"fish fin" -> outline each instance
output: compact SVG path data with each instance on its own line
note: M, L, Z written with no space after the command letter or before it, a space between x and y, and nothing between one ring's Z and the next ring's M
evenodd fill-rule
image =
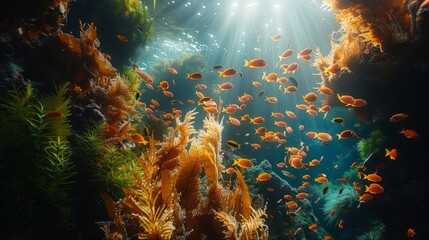
M244 59L244 67L249 67L250 63L248 60Z
M222 77L223 73L222 71L217 71L218 73L218 77Z

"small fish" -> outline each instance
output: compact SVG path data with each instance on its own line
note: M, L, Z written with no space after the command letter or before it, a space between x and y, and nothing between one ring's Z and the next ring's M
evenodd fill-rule
M386 148L385 149L385 157L389 157L392 160L396 160L397 156L397 152L396 148L394 148L390 150Z
M258 93L258 97L261 97L265 92L266 91L262 90Z
M400 131L399 133L404 135L407 138L412 139L416 139L420 136L419 135L416 131L409 129L402 129L401 133Z
M218 70L218 69L222 69L224 67L222 65L216 64L218 65L214 65L213 68L213 69Z
M44 118L45 117L49 119L57 119L62 117L65 115L61 112L57 111L48 111L44 114Z
M167 70L171 73L177 75L178 73L178 72L175 68L171 67L168 67Z
M257 178L256 179L257 182L266 181L270 180L272 177L272 175L268 173L264 172L264 173L259 174Z
M253 167L253 162L251 160L244 158L237 158L239 159L234 159L233 166L237 165L242 168L248 168Z
M240 143L239 145L236 141L232 140L229 140L225 143L227 143L227 145L233 148L240 148Z
M134 141L135 142L137 143L146 145L148 142L149 141L145 140L143 136L137 133L133 133L135 134L131 134L131 137Z
M344 220L341 219L339 222L338 226L341 230L344 226Z
M255 68L261 68L267 66L268 64L264 59L260 58L256 58L249 61L247 60L243 60L245 61L244 66L244 67Z
M317 224L312 224L308 226L308 229L311 230L315 230L317 228Z
M342 125L343 127L345 124L345 120L343 118L339 117L334 117L331 121L335 123L338 123Z
M218 77L230 77L236 74L237 72L237 70L233 68L228 68L223 71L218 71Z
M392 115L390 119L390 122L398 122L403 120L409 117L408 114L402 113L398 113L393 115Z
M279 41L282 37L282 35L281 34L278 34L274 35L271 37L272 41Z
M122 35L116 35L116 36L120 41L124 42L128 42L128 38Z
M243 72L241 70L239 73L240 77L243 77Z
M410 237L414 237L416 233L415 230L416 229L410 228L407 230L407 236Z
M341 194L342 194L342 193L344 189L342 186L341 188L340 188L338 193Z
M194 72L192 73L188 73L186 77L186 79L197 80L199 80L203 78L205 76L202 73L198 72Z

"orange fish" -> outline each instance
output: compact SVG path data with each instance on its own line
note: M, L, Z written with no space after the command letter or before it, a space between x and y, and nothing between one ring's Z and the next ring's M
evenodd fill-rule
M341 230L344 226L344 220L341 219L339 222L338 226Z
M303 56L300 55L299 57L304 60L307 61L311 60L311 55L301 55Z
M61 112L57 111L47 111L46 113L45 111L44 117L48 118L49 119L55 119L63 117L65 115Z
M292 209L296 209L300 206L296 203L298 202L293 201L289 201L288 203L287 201L287 207Z
M332 209L329 215L331 218L334 214L335 216L335 209Z
M267 130L268 129L264 127L260 127L257 129L255 129L255 134L262 134L266 132Z
M145 140L143 136L137 133L135 133L131 135L131 137L133 140L133 141L137 143L146 145L149 142Z
M315 178L314 181L320 183L324 183L328 182L328 179L326 177L322 176Z
M374 173L372 174L367 174L369 175L362 174L364 175L364 179L368 180L372 182L378 182L382 181L382 178L378 175Z
M218 113L218 111L219 111L217 107L203 107L203 110L207 113Z
M225 82L221 84L218 84L219 89L223 91L232 89L234 86L234 84L230 82Z
M304 96L303 97L304 101L308 103L311 103L316 101L318 97L317 96L314 92L310 92L308 93Z
M410 228L407 230L407 236L410 237L414 237L416 233L415 230L416 229Z
M292 93L297 91L297 87L293 86L287 86L289 87L284 88L284 93Z
M240 126L241 124L241 122L236 118L229 116L229 121L232 125L236 126Z
M337 134L339 140L341 139L345 139L350 138L356 135L354 131L352 130L345 130L343 131L339 134Z
M249 61L247 60L244 60L245 64L244 62L244 67L255 68L260 68L264 67L268 65L268 61L267 63L264 59L260 58L256 58Z
M365 192L368 192L372 194L380 194L384 192L384 188L378 184L377 183L374 183L370 184L370 186L365 185Z
M285 71L282 73L294 73L299 66L299 64L294 62L290 64L289 64L287 68L283 70Z
M276 166L280 168L282 168L286 165L285 164L284 162L279 162L281 163L277 163Z
M406 138L413 139L417 139L419 136L417 132L413 130L409 129L404 129L400 132L399 133L404 135Z
M171 67L168 67L167 70L171 73L177 75L178 73L178 72L175 68Z
M288 117L294 119L298 118L297 117L295 113L291 111L286 110L286 112L285 112Z
M360 195L358 201L362 201L365 202L369 201L373 199L373 196L371 194L365 193L366 194L362 194L361 197Z
M403 120L409 117L407 114L403 113L398 113L393 115L392 115L390 119L390 122L398 122Z
M353 104L355 99L353 99L355 98L349 95L341 95L337 94L337 98L340 99L338 100L344 104L348 105L352 105Z
M234 161L232 165L237 165L242 168L248 168L253 167L253 162L250 160L246 158L237 158L239 159L234 159Z
M237 70L233 68L228 68L223 71L218 71L218 77L230 77L236 74L237 72Z
M163 91L163 94L168 97L173 97L174 95L172 92L168 91Z
M317 229L317 224L311 224L313 225L309 225L308 228L309 230L313 230Z
M277 119L281 118L284 118L284 115L282 113L278 112L271 112L271 116L275 117L273 118L279 118Z
M390 150L386 148L385 149L385 157L389 157L392 160L396 160L397 156L397 150L398 149L394 148Z
M256 81L252 81L252 85L256 87L260 87L263 85L261 83Z
M333 90L328 87L323 86L319 88L318 87L318 92L319 92L325 95L330 96L334 94Z
M305 135L310 138L316 138L318 134L315 132L310 131L311 132L307 132Z
M302 50L298 53L298 56L308 55L312 53L313 50L310 48L306 48Z
M134 67L134 70L133 71L141 78L147 83L149 84L153 83L153 79L152 78L149 74L142 70L138 70L140 69L138 67ZM153 86L152 89L150 90L153 90Z
M260 149L261 147L261 145L257 143L252 143L250 144L253 149Z
M199 80L203 78L205 76L202 73L198 72L194 72L192 73L188 73L186 77L186 79L197 80Z
M272 96L270 97L266 97L265 101L269 102L267 103L272 103L273 104L278 102L278 99L276 97Z
M283 60L281 59L285 59L287 58L291 55L293 54L294 50L292 49L288 49L286 50L282 53L283 54L279 56L279 61ZM287 68L287 66L284 67Z
M165 80L163 81L161 81L159 85L159 89L160 88L163 90L167 90L169 87L169 83Z
M363 99L354 99L353 103L349 106L356 107L363 107L367 105L367 101Z
M260 117L251 118L250 121L251 123L256 124L261 124L265 122L265 119L263 117L259 116Z
M325 142L331 141L332 140L332 136L329 134L324 132L321 132L317 133L317 138L322 141Z
M264 172L264 173L259 174L257 178L256 179L257 182L263 181L267 181L271 179L272 177L272 175L268 173Z
M325 236L323 240L334 240L334 238L330 236Z
M272 41L279 41L282 37L282 35L281 34L278 34L274 35L271 37Z
M342 68L338 65L340 64L335 63L335 64L330 65L330 67L325 70L325 74L327 74L329 72L333 74L337 74L341 69Z
M116 35L116 36L120 41L124 42L128 42L128 41L127 37L126 37L122 35Z

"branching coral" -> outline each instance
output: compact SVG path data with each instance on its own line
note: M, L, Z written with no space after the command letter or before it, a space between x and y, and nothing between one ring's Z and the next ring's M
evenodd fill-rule
M157 147L152 137L150 141L149 148L138 160L142 170L142 175L134 173L136 183L129 189L124 190L125 198L116 203L105 199L109 214L114 222L106 224L102 227L108 238L114 239L118 236L125 237L139 236L148 239L169 239L172 235L176 238L196 238L219 239L227 236L231 239L267 239L268 229L264 222L265 210L252 210L250 198L246 184L240 172L236 171L237 183L233 190L227 189L222 186L220 172L223 167L220 153L222 124L215 121L213 115L209 115L204 121L204 128L197 133L193 126L193 120L196 113L192 111L187 113L183 122L176 118L176 128L170 135L166 136L163 142ZM202 194L203 183L200 178L204 175L208 177L205 183L207 190L206 194Z

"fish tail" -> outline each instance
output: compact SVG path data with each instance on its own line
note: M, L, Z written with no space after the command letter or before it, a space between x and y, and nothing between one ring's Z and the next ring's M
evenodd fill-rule
M369 192L370 188L368 185L365 185L365 192Z
M218 77L222 77L223 76L223 72L221 71L217 71L218 73Z
M279 62L282 60L282 56L278 56L279 58Z
M341 135L339 134L335 134L338 136L338 140L342 139L341 138Z
M261 140L259 141L264 141L264 136L260 136Z
M250 62L245 59L244 60L244 67L248 67L250 64Z
M234 158L232 166L239 164L237 163L239 162L235 159Z
M341 100L340 97L341 99L341 97L337 92L337 96L338 100L342 101Z
M192 74L187 73L186 79L189 79L191 75Z
M386 157L390 155L391 153L391 151L389 149L385 148L386 153L385 156Z

